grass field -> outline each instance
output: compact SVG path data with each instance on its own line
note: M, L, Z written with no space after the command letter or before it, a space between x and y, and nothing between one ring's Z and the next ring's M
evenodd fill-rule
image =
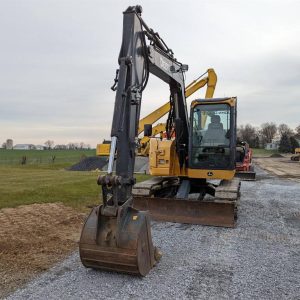
M79 162L82 157L95 155L95 150L46 150L42 151L32 150L6 150L0 149L0 209L6 207L15 207L22 204L57 202L62 202L67 205L83 210L88 206L96 204L101 202L100 188L96 182L98 173L94 172L81 172L67 171L64 169L75 163ZM269 156L278 151L269 151L262 149L254 149L254 156L258 157ZM148 176L142 175L136 175L138 181L143 180ZM27 158L25 166L21 164L21 158L26 155ZM54 155L56 160L51 160Z
M252 149L253 151L253 156L260 157L265 157L263 156L267 157L273 154L278 153L279 153L278 150L270 150L262 149L254 148Z
M68 171L64 169L81 160L82 155L89 156L94 155L94 150L83 151L77 150L56 150L45 151L0 150L0 209L6 207L15 207L22 204L60 202L83 211L88 206L97 204L101 202L100 188L96 182L99 173L95 172L84 172ZM21 165L18 159L23 155L29 156L25 165ZM143 180L148 175L136 175L137 180ZM52 163L51 154L56 156L54 163Z
M55 165L61 167L70 165L80 161L81 158L87 156L95 156L95 149L87 150L41 150L43 151L35 150L10 150L0 149L0 166L3 166L21 165L22 157L26 156L26 165L42 165L55 167Z
M0 208L7 207L15 207L22 204L42 203L53 202L62 202L73 207L80 208L99 202L98 197L100 190L96 183L97 175L95 172L73 172L64 170L42 169L38 168L6 167L0 166L0 188L1 192L0 197Z

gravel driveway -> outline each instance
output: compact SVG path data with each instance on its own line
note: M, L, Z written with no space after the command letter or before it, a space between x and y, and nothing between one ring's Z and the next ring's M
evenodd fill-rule
M231 229L182 224L162 223L153 223L152 228L152 233L155 245L159 247L163 253L162 259L146 278L141 278L125 275L85 269L79 261L78 253L74 253L66 260L12 295L7 299L300 299L300 184L284 179L280 179L256 168L258 180L254 182L242 182L242 192L238 223L236 229Z

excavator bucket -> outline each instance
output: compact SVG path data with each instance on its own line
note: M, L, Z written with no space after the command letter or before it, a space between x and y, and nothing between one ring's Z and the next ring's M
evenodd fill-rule
M101 215L101 206L93 208L83 227L79 244L80 259L85 267L121 272L137 275L145 276L155 264L154 249L152 242L150 227L150 221L147 212L137 210L131 207L128 207L118 213L118 217Z

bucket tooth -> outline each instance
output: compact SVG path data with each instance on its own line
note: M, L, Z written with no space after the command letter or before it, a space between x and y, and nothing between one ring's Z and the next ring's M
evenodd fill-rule
M81 235L79 246L80 257L82 262L85 267L121 272L143 276L147 275L156 262L154 254L155 250L152 243L150 224L150 220L147 212L139 211L131 207L127 207L122 217L117 217L105 216L101 214L101 206L93 208L84 225ZM122 215L121 210L118 214Z

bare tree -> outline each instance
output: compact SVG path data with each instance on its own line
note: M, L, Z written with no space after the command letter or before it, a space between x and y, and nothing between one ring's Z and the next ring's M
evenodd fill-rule
M271 142L275 135L277 131L277 127L275 123L271 122L266 122L268 123L263 123L261 126L260 134L261 134L262 142L265 146L266 143L271 143Z
M53 147L54 143L54 141L50 140L48 140L44 143L45 145L49 150Z
M80 142L80 149L83 149L85 146L84 142Z
M67 149L67 145L62 144L58 144L54 146L54 149L59 150L66 150Z
M247 141L251 148L252 147L257 147L259 146L259 142L258 131L255 127L249 124L239 126L238 129L238 138L242 141Z
M291 148L291 152L294 153L296 148L300 147L299 146L299 144L295 137L296 136L291 136L290 139Z
M279 151L284 153L288 153L291 152L291 142L289 137L287 133L283 132L281 136L281 137L279 145Z
M288 135L286 136L290 137L294 134L293 131L288 125L284 124L280 124L278 127L278 132L282 138L283 135Z
M68 143L67 148L68 146L68 149L72 150L76 149L76 148L75 144L71 142L72 143Z
M298 125L295 129L297 135L300 136L300 125Z
M80 146L79 143L69 142L71 143L68 143L67 147L68 145L68 149L75 150L79 149Z

